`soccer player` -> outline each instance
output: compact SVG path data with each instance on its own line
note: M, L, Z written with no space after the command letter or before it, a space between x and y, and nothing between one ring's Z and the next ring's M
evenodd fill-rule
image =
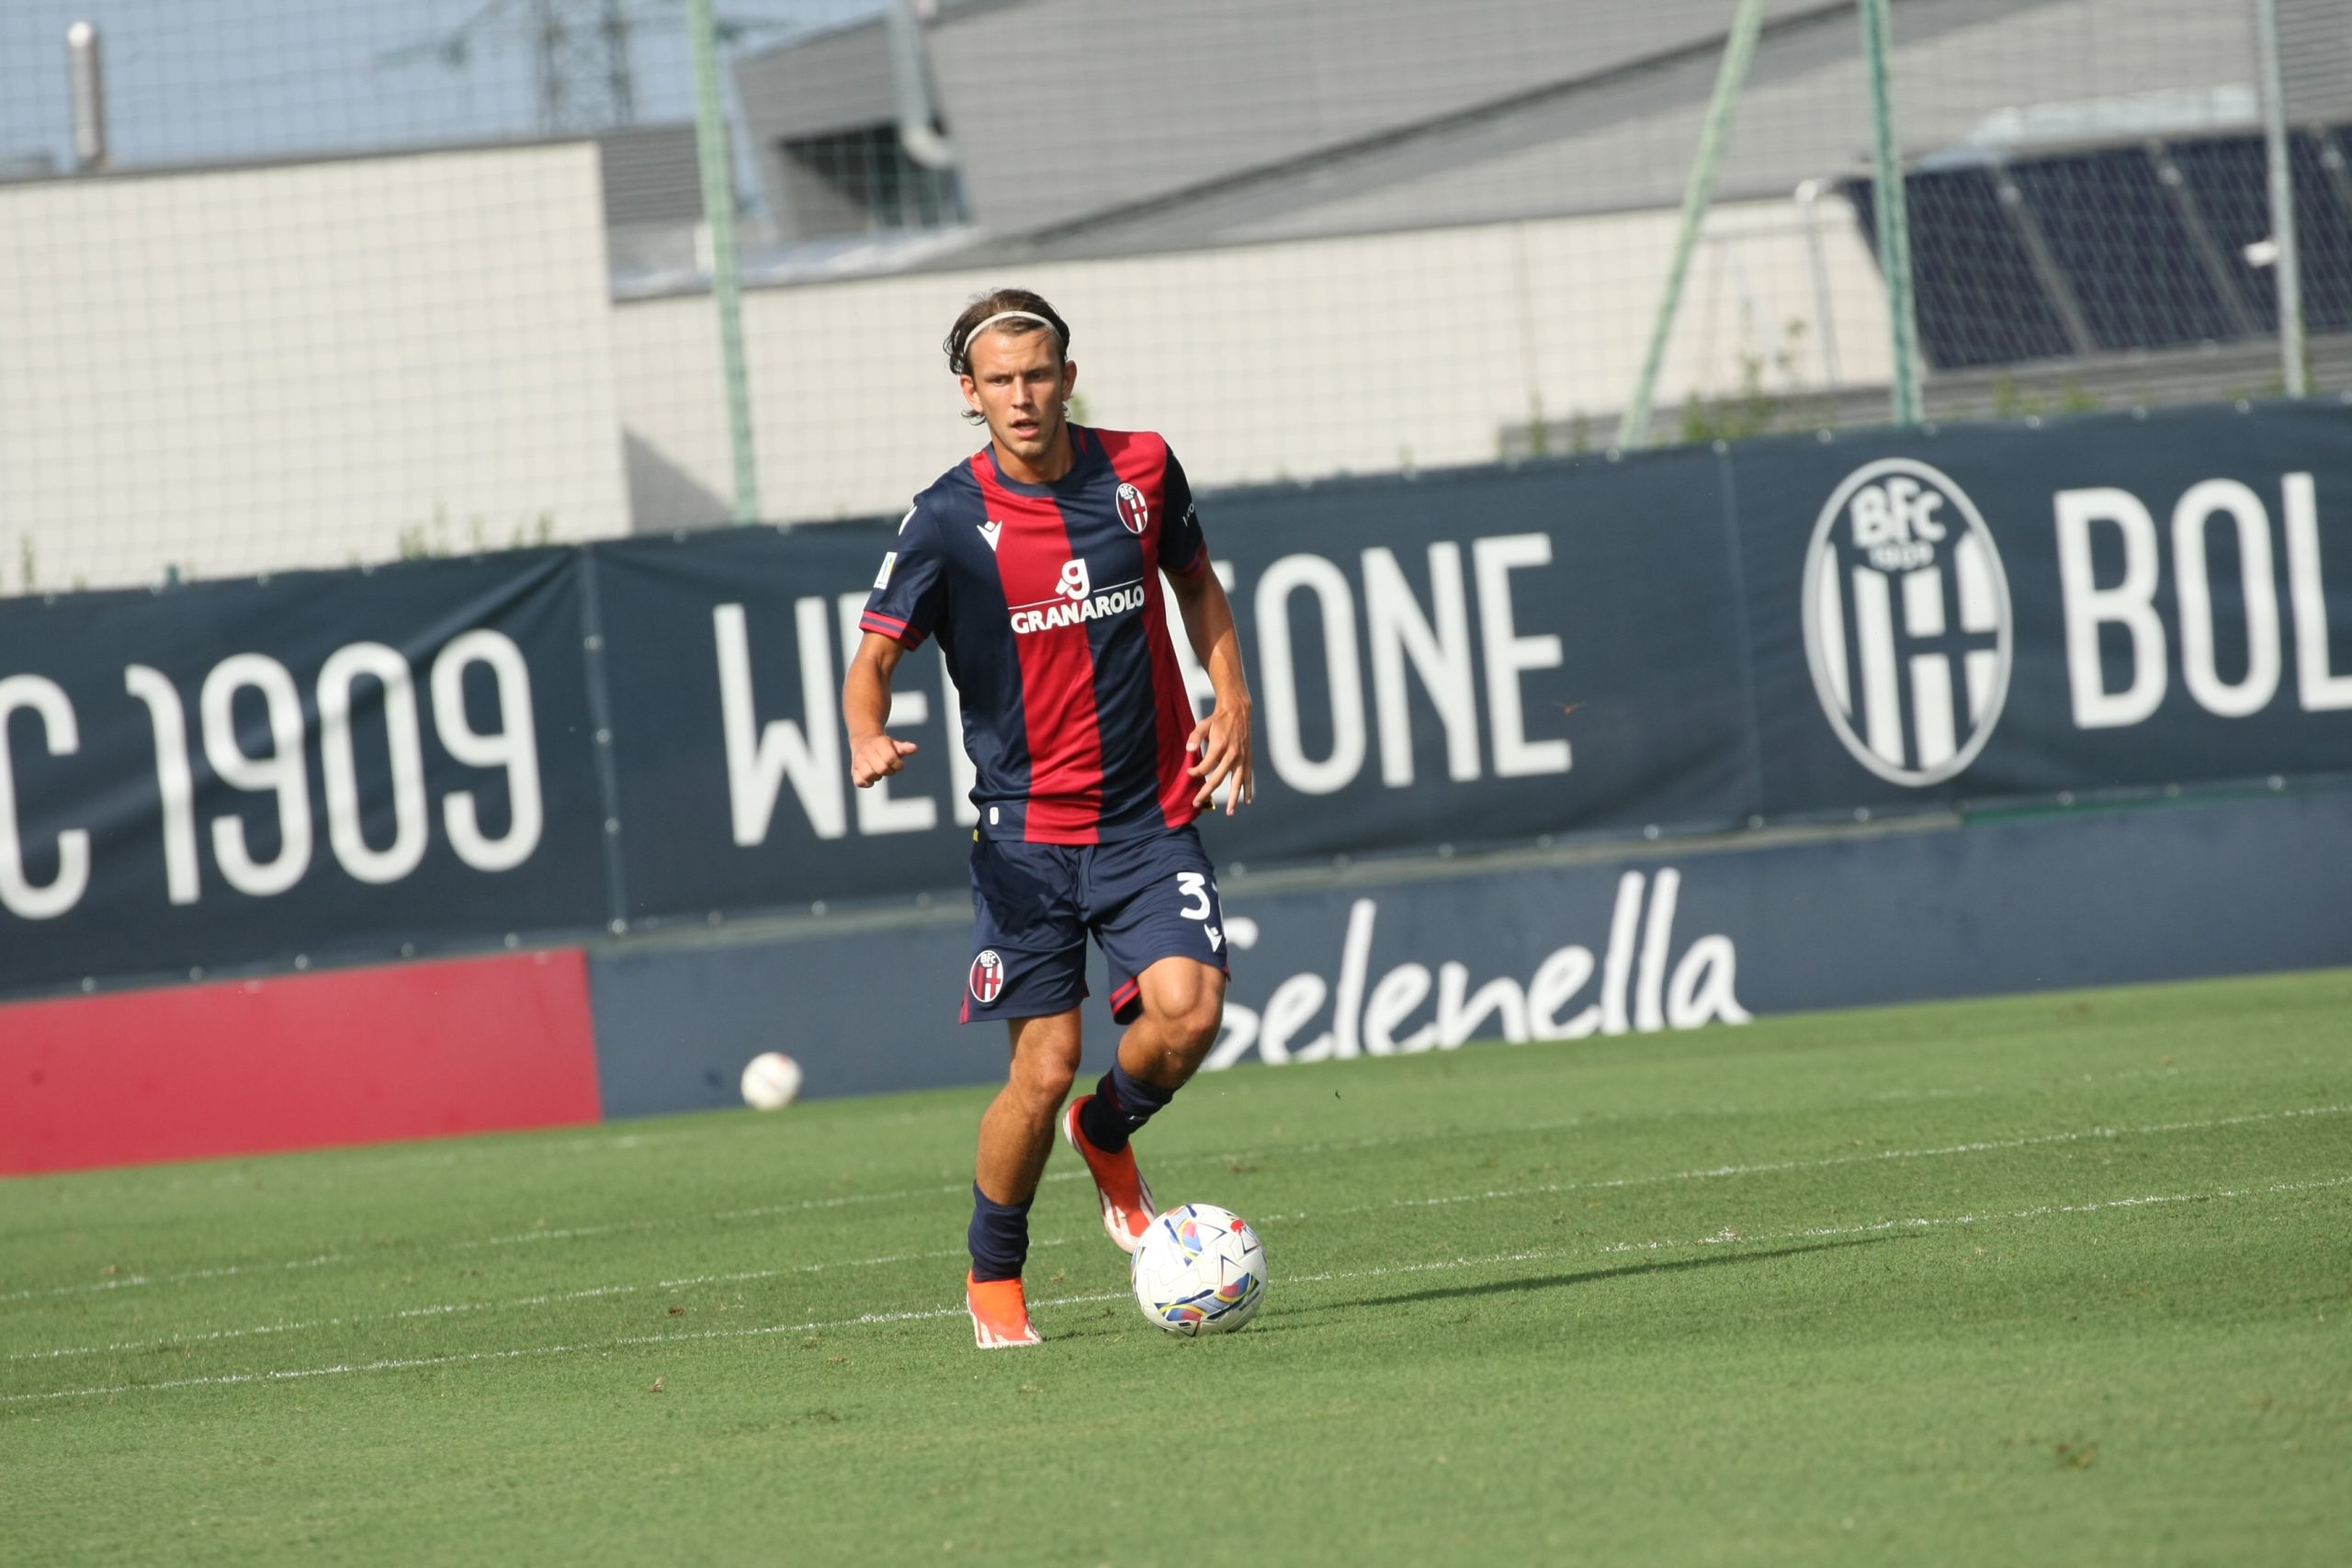
M1043 298L1009 288L978 298L957 319L944 347L987 445L918 497L887 555L861 620L864 636L842 692L854 781L860 788L899 772L917 746L886 732L893 671L906 650L935 635L959 697L978 815L969 866L977 917L962 1020L1010 1029L1009 1079L981 1119L967 1292L977 1343L983 1348L1035 1344L1021 1279L1028 1245L1026 1223L1057 1123L1082 1055L1080 1003L1090 932L1107 958L1114 1021L1127 1027L1105 1076L1060 1115L1061 1131L1095 1181L1105 1230L1131 1253L1156 1213L1129 1140L1193 1074L1216 1037L1228 972L1215 871L1193 823L1223 788L1227 814L1252 797L1251 704L1230 607L1207 553L1183 469L1160 436L1071 425L1069 326ZM1167 626L1165 589L1215 686L1212 714L1196 723Z

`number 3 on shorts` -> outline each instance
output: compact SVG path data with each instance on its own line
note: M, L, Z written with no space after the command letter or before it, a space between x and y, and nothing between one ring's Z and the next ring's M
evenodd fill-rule
M1202 873L1182 872L1177 876L1180 891L1189 901L1179 912L1182 918L1201 920L1206 919L1213 909L1207 888L1207 879Z

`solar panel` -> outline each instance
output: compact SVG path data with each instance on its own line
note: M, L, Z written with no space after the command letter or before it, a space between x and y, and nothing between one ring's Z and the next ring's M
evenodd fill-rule
M2148 151L2132 146L2018 162L2011 175L2098 348L2111 353L2235 338L2239 330L2188 231L2173 193L2163 184Z
M1905 179L1917 315L1921 349L1932 369L1948 370L2061 356L2072 349L2061 316L2048 297L2028 249L2005 209L1994 173L1983 167L1917 172ZM1870 181L1855 180L1845 189L1875 250L1874 191Z

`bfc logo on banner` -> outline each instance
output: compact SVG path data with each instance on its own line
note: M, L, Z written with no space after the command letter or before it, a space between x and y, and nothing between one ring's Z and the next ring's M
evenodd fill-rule
M1804 657L1814 671L1814 693L1852 758L1889 783L1922 788L1958 775L1984 750L2007 701L2013 635L2008 618L2008 578L1982 513L1948 475L1909 458L1882 458L1849 474L1821 511L1804 562Z
M974 960L969 974L969 988L974 998L984 1005L992 1003L1001 992L1004 982L1004 964L999 953L991 949L981 952Z
M1132 534L1139 536L1144 533L1148 522L1148 508L1143 491L1132 482L1122 482L1117 489L1114 503L1117 514L1124 526Z
M1962 773L1983 750L2000 716L2010 678L2014 639L2007 582L1994 540L1974 504L1947 475L1907 457L1871 462L1845 479L1822 511L1812 536L1803 574L1804 644L1816 694L1840 740L1858 762L1883 780L1915 788L1936 784Z

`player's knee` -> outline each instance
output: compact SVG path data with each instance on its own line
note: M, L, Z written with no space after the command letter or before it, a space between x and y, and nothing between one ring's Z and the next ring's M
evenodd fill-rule
M1076 1059L1042 1054L1015 1063L1012 1082L1023 1100L1050 1111L1059 1106L1072 1087L1076 1073Z
M1188 965L1160 987L1159 1011L1169 1043L1186 1057L1195 1061L1211 1048L1221 1024L1224 1000L1222 976L1212 970Z
M1221 993L1205 993L1201 999L1179 1020L1177 1032L1179 1041L1188 1056L1196 1061L1205 1055L1215 1042L1221 1027L1223 1005Z

